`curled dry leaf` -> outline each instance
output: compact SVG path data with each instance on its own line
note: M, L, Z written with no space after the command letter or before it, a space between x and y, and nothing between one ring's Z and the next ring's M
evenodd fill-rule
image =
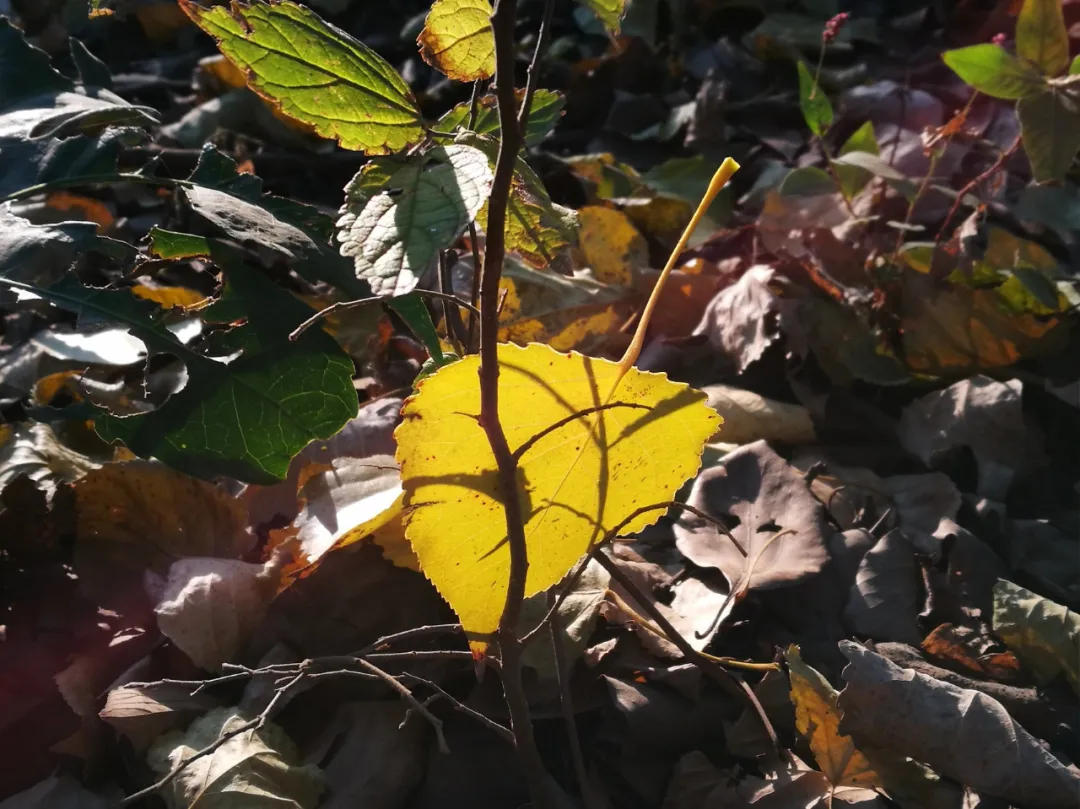
M704 316L695 330L695 334L705 335L711 345L732 359L739 372L745 371L748 366L762 357L770 345L778 339L777 321L780 310L777 297L768 286L775 274L769 266L757 265L747 269L737 282L719 292L709 304Z
M862 743L917 760L979 792L1038 809L1064 809L1074 807L1080 784L1080 772L1061 763L1007 713L1001 703L979 692L963 689L896 665L856 643L842 641L841 650L850 662L843 672L846 685L837 702L844 713L840 729Z
M708 404L718 411L724 419L723 432L723 441L732 444L746 444L759 440L795 445L815 442L816 438L814 427L809 411L803 406L773 400L750 391L719 384L706 386L701 389L708 397Z
M1073 689L1080 696L1080 614L1007 581L999 581L994 588L993 628L1015 654L1045 683L1062 674Z
M919 574L913 548L901 531L893 530L880 539L862 558L844 610L845 620L855 633L879 640L896 641L918 646L921 636L917 623Z
M279 726L268 722L259 727L239 732L211 753L195 761L169 782L161 793L170 809L229 809L240 805L248 809L313 809L324 787L322 773L315 765L298 765L299 756L294 744ZM213 710L194 722L184 733L170 733L158 740L148 753L148 763L156 772L164 774L229 733L234 733L251 719L234 708L221 708Z
M51 427L47 424L21 425L10 427L5 440L0 441L0 492L21 474L27 476L50 500L60 484L74 482L100 465L60 443Z
M179 559L170 568L165 589L155 609L159 629L200 668L215 672L225 663L236 658L265 614L270 601L276 591L281 567L277 558L261 565L230 559L204 558Z
M675 527L677 546L686 557L699 566L719 568L733 588L740 584L746 590L764 590L793 585L819 573L828 560L825 538L826 529L819 504L811 494L802 476L763 441L757 441L728 454L719 465L700 474L695 482L688 503L729 525L730 538L715 526L691 513L684 514Z
M218 703L209 692L194 694L191 684L158 683L146 685L126 685L109 691L105 705L97 715L133 743L136 750L145 751L153 741L168 731L178 729L196 716L216 707Z

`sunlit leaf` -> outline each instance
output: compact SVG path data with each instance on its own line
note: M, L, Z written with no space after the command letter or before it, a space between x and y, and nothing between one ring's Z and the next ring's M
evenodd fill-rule
M390 65L367 46L323 20L310 9L291 2L255 2L203 8L188 0L180 0L181 7L197 25L216 39L222 52L246 73L250 87L279 106L285 114L311 125L324 137L337 139L342 147L372 154L389 154L419 142L425 131L411 89Z
M805 62L800 60L797 64L799 83L799 99L804 119L812 132L820 138L831 127L834 115L832 105L828 98L811 73Z
M1016 47L1018 56L1037 68L1046 76L1052 77L1064 72L1069 63L1069 37L1064 18L1062 0L1024 0L1016 25Z
M792 645L783 653L788 669L791 687L790 696L795 708L796 727L809 744L818 765L833 787L849 786L872 787L879 785L879 778L868 760L855 746L850 736L842 734L838 728L842 714L837 705L838 694L821 674L803 661L797 646Z
M495 73L495 45L490 19L492 12L491 0L436 0L429 11L424 28L417 40L423 60L452 79L465 82L489 78Z
M581 4L592 11L600 21L611 34L618 34L630 0L576 0Z
M539 343L525 346L499 345L500 417L511 451L520 453L518 498L522 508L530 562L525 594L531 595L553 586L594 543L642 505L671 498L682 483L698 469L703 443L716 431L719 419L700 393L660 375L630 370L607 403L606 398L619 370L615 363L573 353L565 355ZM441 370L421 383L419 392L407 401L396 436L407 512L406 532L424 571L455 610L467 631L483 635L495 631L504 606L509 578L509 558L504 510L493 455L478 419L480 408L478 357L470 356ZM649 512L631 521L624 529L630 533L655 522L659 515ZM580 413L609 403L605 410Z
M879 155L880 151L872 121L867 121L853 133L840 149L841 156L854 152L860 152ZM843 192L849 199L862 190L872 177L871 173L856 166L844 165L836 165L835 170L840 179Z
M435 259L439 250L450 247L487 200L493 178L487 156L479 150L462 144L451 144L405 159L378 158L365 165L346 188L346 202L338 222L342 253L354 259L356 275L367 281L376 295L395 296L410 292Z
M1018 59L997 44L986 43L943 52L942 59L959 77L976 90L996 98L1007 99L1018 99L1039 91L1045 87L1045 80L1034 68Z
M994 588L993 629L1015 654L1036 673L1042 682L1049 682L1061 672L1074 691L1080 694L1080 614L1007 581L998 581Z

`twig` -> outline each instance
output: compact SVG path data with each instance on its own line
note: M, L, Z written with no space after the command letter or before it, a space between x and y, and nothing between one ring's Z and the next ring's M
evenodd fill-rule
M554 8L554 0L546 0L532 58L528 70L525 94L517 118L519 129L523 136L528 125L532 104L539 81L539 65L546 49Z
M375 675L400 695L412 708L423 716L434 728L440 753L449 753L450 751L445 739L442 720L436 717L423 705L418 701L409 689L402 684L399 680L363 658L356 658L356 664L370 673ZM407 714L405 722L409 718Z
M268 705L254 718L220 736L213 742L181 762L155 783L121 800L117 805L121 807L128 806L137 802L143 798L156 793L165 787L182 772L199 759L211 754L234 738L249 731L260 729L276 712L285 694L298 685L308 675L302 671L284 685L278 688Z
M560 706L568 738L570 755L578 782L579 790L587 809L599 809L600 805L593 795L584 761L569 682L570 673L562 640L563 634L560 617L556 609L550 620L550 634L557 681L560 697ZM548 596L549 608L554 607L556 600L555 594L549 591Z
M468 230L473 261L473 273L471 289L470 303L477 310L479 305L481 265L475 221L469 221ZM478 104L480 96L481 81L475 81L473 87L470 102L470 109L468 129L474 130L478 114ZM465 349L469 353L476 352L476 342L479 326L479 318L473 314L470 318Z
M960 190L944 221L935 238L935 244L940 243L945 237L946 232L964 199L971 192L981 183L988 179L1001 168L1008 159L1017 152L1022 143L1022 138L1019 134L1011 145L999 155L992 165L969 182Z
M435 683L417 675L409 673L403 673L400 677L409 679L434 691L436 695L446 700L456 710L474 719L495 732L506 741L514 745L514 735L509 729L482 713L468 706L456 699Z
M370 653L365 656L366 659L384 662L394 662L428 660L472 660L472 653L466 650L416 650L412 651L383 653Z
M715 662L693 648L689 643L672 625L652 601L612 560L602 553L596 553L594 558L606 569L613 579L631 595L670 641L680 650L687 659L693 662L726 691L739 699L746 699L757 713L775 749L779 751L779 742L771 723L752 691L742 680L737 678Z
M360 307L368 304L387 301L384 297L373 296L368 298L337 302L319 311L303 322L289 334L290 341L295 341L305 331L311 327L321 319L338 312ZM461 300L454 295L432 290L414 289L412 292L423 297L428 297L451 302L475 315L480 314L472 305Z
M497 466L499 491L504 510L510 556L510 568L506 599L498 626L501 678L517 752L523 768L534 809L547 809L552 804L547 775L535 741L529 708L522 680L522 648L517 631L524 596L528 565L528 555L521 504L518 494L517 467L499 418L498 298L505 253L505 223L512 178L522 139L515 112L516 101L514 82L516 0L496 0L491 20L496 56L496 92L501 134L488 208L487 240L480 286L480 363L481 425L485 432Z
M386 647L401 641L443 634L458 634L462 632L460 624L439 624L413 628L382 637L355 653L355 656L363 656L369 653L382 650Z

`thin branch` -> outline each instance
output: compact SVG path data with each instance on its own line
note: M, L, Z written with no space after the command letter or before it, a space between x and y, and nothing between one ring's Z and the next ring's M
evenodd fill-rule
M367 298L337 302L321 310L306 320L290 333L289 338L291 342L297 340L302 333L314 325L320 320L337 312L351 309L374 303L388 301L385 297L374 296ZM418 295L451 302L475 315L480 314L472 305L461 300L454 295L432 290L414 289L412 292Z
M1022 143L1022 138L1019 134L1011 145L999 155L992 165L973 179L960 190L944 221L935 238L935 243L941 243L945 237L946 232L958 210L963 203L964 198L970 193L981 183L985 181L1004 166L1005 162L1018 151Z
M563 643L563 631L560 618L556 610L551 616L551 642L560 697L560 706L568 738L570 754L578 783L579 790L587 809L599 809L600 805L593 795L581 747L570 687L570 672ZM548 607L553 607L556 600L555 594L548 592Z
M355 656L363 656L369 653L379 651L393 644L403 641L444 634L460 634L462 630L460 624L438 624L409 629L382 637L355 653Z
M471 661L473 658L471 652L464 650L417 650L413 651L382 653L371 653L366 655L365 659L383 662L401 662L425 660L466 660Z
M522 679L522 648L517 631L524 596L528 565L528 555L521 504L518 492L517 465L509 447L499 416L498 313L500 282L505 256L505 231L508 202L515 165L522 143L521 132L517 123L514 78L517 0L496 0L491 22L495 46L497 104L501 133L488 209L487 241L480 285L480 419L497 465L499 494L504 510L510 556L510 570L506 597L498 628L501 676L517 752L523 768L534 809L547 809L552 803L547 775L535 741L530 711Z
M509 729L487 716L457 700L434 682L410 673L404 673L400 676L431 689L438 696L446 700L452 708L474 719L490 729L512 745L514 744L514 735Z
M533 101L539 82L539 66L545 53L550 31L554 8L554 0L545 0L545 4L533 54L528 70L525 94L517 119L519 129L523 136L527 129Z
M693 662L726 691L741 699L746 699L757 713L775 749L779 751L779 742L772 725L752 691L745 683L727 671L721 666L696 650L690 644L673 626L652 601L612 560L602 553L596 553L594 558L606 569L613 579L636 600L669 641L673 643L689 661Z
M434 728L440 753L449 753L450 751L445 739L442 720L435 716L423 705L418 701L409 689L402 684L399 680L363 658L356 658L356 664L370 673L375 675L402 697L411 708L421 714Z

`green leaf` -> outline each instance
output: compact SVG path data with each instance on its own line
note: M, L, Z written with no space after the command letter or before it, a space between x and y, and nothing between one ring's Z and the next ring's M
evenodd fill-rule
M1043 92L1020 99L1017 107L1024 147L1032 167L1035 181L1042 182L1060 179L1067 173L1080 147L1080 91L1064 87L1051 87Z
M345 189L346 201L337 224L342 254L353 257L356 275L368 282L376 296L402 295L411 291L442 249L450 247L487 200L493 176L486 155L478 149L461 144L433 147L424 154L411 156L406 159L378 158L366 164Z
M1070 66L1069 75L1080 75L1080 55L1077 55L1073 60Z
M98 182L121 179L117 173L117 159L122 149L142 143L148 137L143 130L131 127L112 127L96 137L78 135L62 139L52 138L31 138L19 136L0 139L0 152L4 156L0 163L0 202L24 196L33 189L44 184L58 184L71 185L81 182Z
M620 31L622 20L626 12L629 0L576 0L582 5L592 11L610 33L617 35Z
M526 146L536 146L553 130L561 114L566 101L562 93L540 89L534 95L525 136ZM478 134L498 138L500 131L496 96L488 94L478 99L476 122L470 130ZM471 102L463 102L458 104L441 117L435 125L436 130L452 134L458 127L468 129ZM524 97L524 90L517 90L517 98L519 105Z
M853 133L839 151L841 156L855 152L861 152L880 156L880 151L872 122L867 121ZM866 170L851 166L838 164L834 167L840 179L843 193L849 199L864 188L873 175Z
M222 298L198 313L205 320L219 324L242 324L213 334L203 354L183 344L166 328L163 308L128 291L84 287L70 271L56 280L32 281L0 251L0 285L39 296L86 318L122 324L153 353L176 356L187 368L186 384L150 413L122 418L101 411L95 419L97 431L106 440L121 440L137 455L156 458L185 473L208 478L226 475L248 482L268 483L285 477L291 458L313 440L329 438L357 413L357 400L352 384L353 363L329 334L310 328L295 341L287 339L290 331L310 316L310 309L261 274L245 266L227 248L215 245L214 261L225 269L226 282ZM26 232L30 224L7 213L10 223ZM90 247L89 234L82 233L81 250Z
M417 294L411 293L406 295L399 296L388 301L390 306L402 319L414 334L427 349L434 367L441 367L449 362L443 350L437 331L426 304L422 297Z
M994 588L993 629L1019 658L1035 672L1041 682L1048 682L1062 672L1074 691L1080 694L1080 614L1071 611L1060 605L1007 581L999 580Z
M22 32L12 26L6 18L0 17L0 138L39 138L49 136L58 137L100 131L106 126L129 124L147 126L158 122L158 113L151 108L134 106L104 88L98 87L78 87L50 66L47 54L27 43Z
M53 224L36 225L10 212L6 206L0 206L0 279L24 284L49 286L64 277L80 255L90 252L109 253L115 249L126 249L134 257L134 248L97 236L96 224L88 222L64 222Z
M311 10L291 2L257 2L203 8L188 0L180 0L181 7L197 25L217 40L221 51L247 75L250 87L280 107L283 113L313 126L320 135L336 139L342 147L372 154L390 154L419 142L425 134L422 119L410 87L389 64L368 47L325 21Z
M165 230L155 226L150 232L150 249L152 254L162 259L179 259L200 256L209 256L211 252L210 242L202 236Z
M832 106L826 94L818 85L805 62L799 61L797 65L799 80L799 86L800 104L804 119L812 132L819 137L823 136L832 124L834 116Z
M997 98L1010 100L1019 99L1038 92L1045 88L1045 79L1029 65L1021 61L996 44L985 43L944 52L942 57L946 64L964 81L978 91Z
M1024 0L1016 25L1016 46L1018 55L1027 62L1039 69L1046 77L1053 77L1063 73L1069 64L1069 38L1064 19L1062 0Z
M206 144L188 181L193 185L184 189L183 195L194 211L235 240L271 249L286 259L297 272L311 282L326 281L356 298L369 296L371 290L354 276L350 262L339 254L332 244L333 219L311 206L263 192L261 179L254 175L238 172L236 162Z
M837 188L836 182L830 174L822 169L808 166L794 169L785 177L778 189L779 193L784 196L795 197L803 196L808 197L836 194Z

